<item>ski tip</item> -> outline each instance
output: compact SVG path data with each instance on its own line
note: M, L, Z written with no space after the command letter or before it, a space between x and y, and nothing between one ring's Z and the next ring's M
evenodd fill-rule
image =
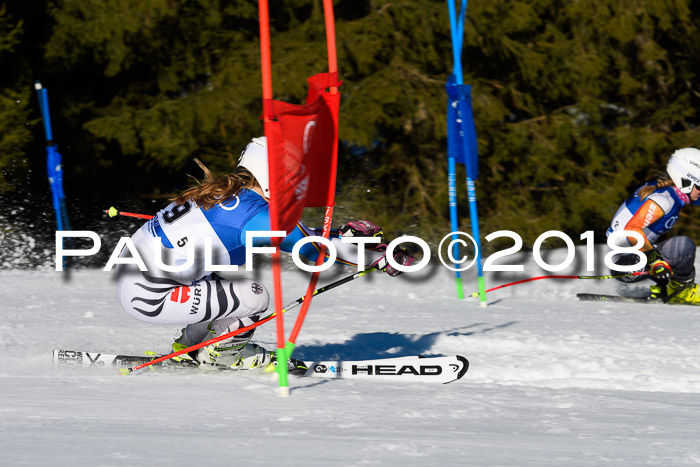
M605 295L601 295L586 293L577 293L576 297L577 297L579 301L608 301Z
M463 363L463 367L458 374L456 380L461 379L467 372L469 368L469 361L465 357L458 355L456 357L458 361L462 362Z
M617 295L600 294L590 293L578 293L577 298L581 301L607 302L630 303L665 303L660 299L652 299L649 297L632 297Z
M128 375L134 370L131 368L122 368L119 370L121 375Z
M461 368L458 372L456 376L452 379L448 381L445 381L441 384L448 384L458 380L462 378L466 374L468 370L470 365L468 360L465 356L455 355L450 358L454 358L461 364ZM450 366L458 367L458 365L450 364Z

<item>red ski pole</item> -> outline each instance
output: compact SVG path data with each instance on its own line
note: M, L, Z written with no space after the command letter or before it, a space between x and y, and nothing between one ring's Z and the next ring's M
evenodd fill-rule
M119 211L114 207L110 207L109 210L104 210L105 213L108 213L109 217L114 217L118 215L132 217L147 219L150 219L155 216L142 214L126 212Z

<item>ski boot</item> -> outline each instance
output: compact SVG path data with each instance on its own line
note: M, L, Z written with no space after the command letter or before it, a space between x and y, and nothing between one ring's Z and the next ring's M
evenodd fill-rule
M173 357L168 360L183 366L187 366L198 367L199 363L195 360L193 356L197 352L189 352L191 353L186 353ZM153 360L163 356L164 355L154 351L149 351L144 352L146 356L150 356ZM175 342L172 346L173 352L174 353L187 348L187 346ZM168 366L168 362L164 362L164 366ZM153 366L149 366L150 369L153 370Z
M193 345L194 344L187 339L184 327L180 336L176 339L172 345L172 349L173 353L178 352L182 350ZM179 363L190 364L194 366L198 365L199 363L196 359L197 350L192 352L184 353L172 358L173 361Z
M275 352L271 352L256 344L249 343L241 345L237 349L226 348L224 349L215 347L216 344L202 348L197 355L197 359L200 363L200 367L225 365L232 369L249 370L263 369L267 372L274 372L277 366L277 356ZM288 374L305 374L308 369L304 361L291 358L288 361Z
M680 282L673 279L669 281L667 288L668 297L670 297L669 303L700 305L700 290L698 284L691 282Z
M225 343L216 343L202 348L197 351L196 358L201 368L213 368L223 366L233 369L252 370L259 368L264 368L271 363L273 354L257 344L252 344L247 342L233 346L224 342Z
M295 359L293 358L289 358L287 364L288 374L304 375L308 369L307 365L304 361ZM272 362L266 367L265 372L273 372L276 370L278 362L276 353L272 353Z
M231 367L237 369L243 369L252 370L260 368L264 368L266 372L271 372L275 370L277 366L277 357L276 352L271 352L256 344L247 343ZM300 360L288 358L288 374L305 374L308 369L306 363Z
M197 366L200 364L196 359L196 351L184 353L171 358L170 361L180 364L183 366ZM180 337L178 337L172 345L172 353L175 353L185 349L193 344L186 339L184 328ZM164 355L153 351L146 351L144 355L150 356L155 359Z
M665 286L661 286L657 284L654 285L650 286L650 292L649 299L655 301L659 300L663 301L666 297L667 295Z
M227 367L231 369L253 370L261 368L267 372L274 371L277 361L275 352L271 352L256 344L250 343L250 336L246 339L235 339L218 342L189 353L183 354L173 358L174 361L186 363L191 362L203 369L219 369ZM302 360L289 359L288 366L289 373L296 374L305 373L307 369L306 365ZM194 344L186 338L185 330L173 345L173 351L176 352Z
M265 350L261 348L259 352L253 347L246 348L251 338L241 339L235 336L234 338L214 343L196 350L173 357L172 360L179 363L191 363L205 369L211 369L225 367L237 368L242 366L253 368L257 365L255 356L260 354L260 360L265 364L269 363L269 357L266 363L264 356ZM174 342L172 347L174 353L196 344L188 337L187 328L183 328L180 336ZM209 323L208 333L202 340L208 339L216 335Z
M692 282L683 282L671 279L665 287L658 285L650 286L650 299L661 300L665 303L682 304L687 304L700 305L700 289L698 285Z

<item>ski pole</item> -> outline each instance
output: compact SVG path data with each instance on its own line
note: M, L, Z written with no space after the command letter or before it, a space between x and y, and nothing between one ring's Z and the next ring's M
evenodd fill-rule
M120 372L125 375L143 368L201 348L251 330L275 318L276 314L273 314L257 322L203 342L141 364L128 368L121 369ZM377 269L375 268L369 268L346 277L318 289L313 292L312 296L318 295L334 288L363 276ZM299 305L307 298L303 296L285 306L282 310L282 314L292 309Z
M541 276L534 277L521 280L505 284L486 290L487 293L503 288L537 280L548 279L595 279L593 280L611 279L619 277L627 277L649 275L648 271L639 271L627 274L609 275L589 276L575 275L563 275ZM469 296L474 297L479 297L479 292L474 292Z
M105 213L108 213L109 217L114 217L118 215L132 217L147 219L150 219L155 216L126 212L119 211L114 207L110 207L109 210L104 210Z

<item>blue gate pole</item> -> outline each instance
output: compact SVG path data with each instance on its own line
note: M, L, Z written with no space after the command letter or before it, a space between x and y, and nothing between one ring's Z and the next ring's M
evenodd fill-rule
M47 144L46 148L47 152L47 171L52 197L52 202L56 217L57 227L58 231L70 230L65 202L65 197L63 189L63 180L62 157L53 141L53 136L50 116L47 90L43 88L40 82L36 81L34 85L37 92Z
M480 302L481 307L487 306L487 302L485 290L485 283L483 275L481 248L477 210L477 200L474 180L471 175L477 173L478 167L471 166L478 163L476 158L471 160L468 144L467 137L472 134L468 127L469 122L465 116L467 111L471 112L471 108L467 109L462 107L464 95L460 91L460 97L457 101L457 114L461 121L461 127L462 143L464 147L465 161L467 175L466 180L471 224L476 250L477 279ZM463 79L461 58L462 48L462 41L464 34L464 19L466 15L467 0L461 0L460 15L458 19L455 7L454 0L447 0L451 29L452 46L454 66L453 71L456 86L466 92L470 93L470 87L464 86ZM450 178L455 177L450 169ZM452 226L457 222L453 219ZM455 159L451 156L450 161Z
M457 199L456 168L455 157L448 157L448 179L449 201L449 207L452 233L459 231L458 222ZM464 297L463 287L460 270L455 271L456 279L457 299L463 299ZM459 238L457 234L453 234L452 239L454 242L452 249L454 259L459 257L459 247L456 242ZM459 264L454 264L456 270Z

